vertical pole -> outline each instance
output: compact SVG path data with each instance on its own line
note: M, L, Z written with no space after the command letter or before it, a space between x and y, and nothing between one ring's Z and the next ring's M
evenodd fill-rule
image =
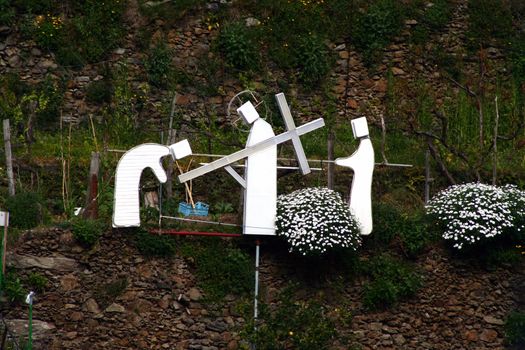
M5 265L7 250L6 252L7 246L7 236L8 232L9 216L9 212L4 212L4 224L3 222L4 227L1 245L1 261L0 282L0 286L2 286L5 274Z
M334 158L334 135L332 130L330 130L328 134L327 151L328 160L329 160L327 168L327 186L328 188L333 190L334 186L334 163L332 162Z
M254 302L254 327L255 331L257 329L258 309L258 304L259 282L259 270L260 248L260 241L256 239L256 248L255 269L255 281Z
M35 294L32 290L26 297L26 303L29 304L29 308L28 333L28 341L27 350L32 350L32 332L33 334L32 327L32 310L34 294Z
M492 185L496 186L497 180L497 141L498 135L499 113L498 102L498 98L496 95L495 99L496 115L494 128L493 145L493 159L492 180Z
M98 219L98 179L100 164L100 154L97 152L92 152L91 157L89 177L88 189L85 207L83 217L87 219Z
M29 306L29 316L28 337L28 350L32 350L32 303L30 303Z
M429 200L430 192L430 153L428 149L425 153L425 190L424 188L425 194L424 192L425 198L425 204L427 204Z
M9 196L15 196L15 188L13 171L12 158L11 146L10 139L10 128L9 119L3 119L3 130L4 140L6 159L6 163L8 182L8 190Z

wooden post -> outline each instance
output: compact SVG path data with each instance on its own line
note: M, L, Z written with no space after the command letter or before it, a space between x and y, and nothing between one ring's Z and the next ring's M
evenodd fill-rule
M10 128L9 119L3 119L3 130L4 140L6 159L6 163L8 182L8 190L9 196L15 196L15 185L13 172L12 157L10 138Z
M332 162L334 158L334 135L332 130L330 130L328 134L327 151L328 160L329 160L327 168L327 186L328 188L333 190L334 186L334 163Z
M173 122L176 105L177 94L175 91L172 101L171 106L169 123L168 128L168 134L166 144L168 146L175 143L176 131L173 127ZM173 196L173 174L174 162L172 157L168 157L168 165L166 173L167 174L166 189L166 195L167 199L171 199Z
M98 179L100 163L100 154L97 152L92 152L91 159L89 177L88 190L87 192L85 209L83 215L84 218L89 219L98 219L98 204L97 200L98 196Z

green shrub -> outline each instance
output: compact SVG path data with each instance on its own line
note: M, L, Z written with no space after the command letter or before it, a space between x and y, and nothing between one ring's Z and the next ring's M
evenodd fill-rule
M514 246L506 247L496 246L492 249L488 250L481 259L484 264L486 268L490 269L499 266L513 266L517 265L521 262L522 258L522 252L518 247Z
M434 0L431 7L426 7L422 20L430 29L434 30L438 30L443 29L444 26L447 25L450 20L452 12L450 0Z
M126 7L126 1L122 0L106 1L102 2L95 0L87 0L79 3L77 10L78 15L72 19L69 40L74 43L78 51L87 62L95 62L101 59L112 49L116 47L125 32L122 22L122 17Z
M108 103L111 102L112 92L112 85L110 81L104 79L102 80L95 81L89 84L86 90L86 97L87 101L96 104Z
M12 2L16 7L20 11L24 13L50 13L56 10L56 5L53 0L12 0Z
M297 46L295 49L295 65L299 70L299 80L308 87L311 88L315 86L326 77L330 70L332 65L332 61L329 50L321 38L314 35L302 37L299 41Z
M104 229L104 225L100 221L88 219L77 217L72 222L72 232L73 236L78 243L83 246L88 248L93 247L103 233Z
M62 17L49 14L46 15L36 15L28 25L31 35L39 46L45 49L51 50L55 50L65 43L65 25Z
M508 1L504 0L471 0L468 7L469 13L469 26L468 35L473 40L472 45L477 49L481 45L485 46L490 45L492 40L506 40L513 35L512 22L512 13Z
M11 25L15 17L15 11L11 4L10 5L11 0L0 0L0 25Z
M374 220L373 233L367 240L375 249L380 248L387 248L392 245L398 245L405 256L409 258L416 258L428 245L437 240L438 236L430 228L423 213L405 214L401 213L396 207L388 204L379 203L374 205L373 210L373 216Z
M48 284L48 278L43 275L37 272L31 272L25 281L25 285L31 290L37 292L43 292L47 286Z
M38 95L38 100L39 104L36 115L36 122L40 130L54 130L59 123L60 119L60 108L62 107L64 95L64 88L63 83L49 75L37 86L36 92Z
M409 297L415 294L422 284L421 278L411 265L394 258L388 255L385 254L374 257L364 269L371 276L371 282L364 286L363 305L367 308L371 310L385 309L394 305L400 301Z
M327 310L319 303L315 301L294 301L294 297L291 287L279 294L277 307L273 308L264 304L260 304L260 311L259 320L256 330L252 322L246 326L242 335L259 350L288 349L308 350L315 349L328 349L330 345L330 340L334 339L337 335L335 323L327 314Z
M157 87L167 87L173 75L172 60L173 53L162 39L152 48L150 50L144 63L145 68L148 76L148 81L153 85Z
M505 333L506 339L509 344L514 345L518 349L525 347L525 312L517 312L515 311L509 315L505 323Z
M7 270L3 281L2 290L10 302L19 302L23 300L25 296L25 292L22 285L20 277L12 270Z
M127 278L123 277L124 278L119 278L110 282L99 285L94 289L93 295L98 304L103 308L105 308L111 304L118 296L122 295L128 286L129 282Z
M217 239L208 239L194 242L191 244L186 242L180 251L182 255L192 259L195 266L195 272L200 285L210 300L215 300L223 298L226 294L246 294L251 291L253 280L253 264L248 254L237 248L228 244L228 242Z
M371 2L368 8L358 16L353 30L352 37L355 47L363 53L364 61L369 65L378 61L381 56L381 51L390 43L391 39L399 33L403 27L404 14L402 10L402 4L395 0L380 0Z
M411 37L414 42L418 44L424 44L428 39L431 32L442 30L447 25L451 18L452 12L451 4L449 0L437 0L432 2L432 6L425 6L422 11L415 14L418 24L413 30Z
M236 22L224 26L221 30L218 39L218 48L228 65L237 69L248 70L256 70L259 64L260 57L257 42L253 40L249 29L240 22Z
M29 229L35 227L43 222L44 216L41 197L37 193L31 192L19 192L14 196L6 198L6 207L10 214L10 226L22 229Z
M56 59L59 64L66 67L78 70L82 68L86 62L84 58L77 48L71 45L65 45L59 47L56 51Z
M367 241L371 243L374 248L385 248L389 246L399 230L399 228L403 226L403 219L398 209L392 205L381 203L373 203L373 234L371 234Z
M166 235L161 235L151 234L144 229L138 229L135 235L134 242L136 247L140 253L146 256L171 257L176 253L176 246L174 238L170 236Z

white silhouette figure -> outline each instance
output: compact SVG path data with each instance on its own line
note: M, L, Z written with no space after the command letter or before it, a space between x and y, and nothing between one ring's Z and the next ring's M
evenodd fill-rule
M277 193L277 146L274 145L248 155L245 164L245 169L244 210L243 234L267 235L275 235L275 224ZM262 141L274 138L275 136L271 125L264 120L260 118L257 112L251 102L246 102L237 110L245 122L252 125L246 144L246 148L256 145Z
M363 117L351 120L354 137L360 140L359 148L349 157L336 159L335 164L351 168L354 172L352 183L349 203L349 207L351 212L357 220L360 228L361 235L367 235L371 233L373 228L371 193L372 179L375 161L373 147L370 138L366 118Z
M167 181L167 176L165 171L162 166L161 161L163 157L171 154L174 159L180 159L191 154L191 149L187 140L184 140L169 146L151 143L139 145L126 152L121 158L117 166L115 178L114 210L113 215L113 227L135 227L140 225L139 186L141 175L144 169L149 167L160 182L163 183Z

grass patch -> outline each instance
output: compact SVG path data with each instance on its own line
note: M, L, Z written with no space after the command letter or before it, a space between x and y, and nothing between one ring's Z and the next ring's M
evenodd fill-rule
M420 276L411 265L386 254L382 254L371 259L364 268L371 278L371 281L364 287L363 300L363 305L370 310L379 310L388 308L393 306L399 302L413 296L422 285L422 281Z

